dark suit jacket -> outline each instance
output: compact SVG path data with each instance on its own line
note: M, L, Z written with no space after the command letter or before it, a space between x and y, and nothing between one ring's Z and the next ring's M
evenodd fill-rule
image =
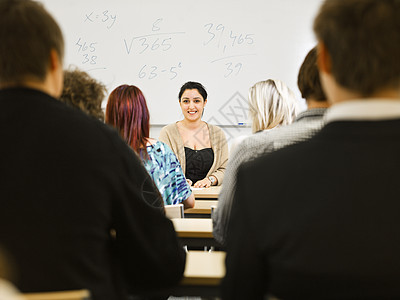
M239 172L238 185L228 237L227 274L223 284L224 299L262 299L263 293L271 293L282 299L400 299L400 120L383 121L333 122L325 126L318 134L308 141L291 146L244 165Z
M155 290L175 284L182 276L185 260L184 252L178 243L172 223L166 219L160 209L152 207L145 199L151 202L161 203L162 199L149 199L155 187L140 161L112 129L101 123L41 92L28 89L11 89L0 91L0 137L1 141L0 156L0 244L14 259L18 279L15 283L22 292L63 290L85 288L90 290L95 300L125 299L125 289L135 293L145 290ZM109 234L112 229L116 231L116 239Z

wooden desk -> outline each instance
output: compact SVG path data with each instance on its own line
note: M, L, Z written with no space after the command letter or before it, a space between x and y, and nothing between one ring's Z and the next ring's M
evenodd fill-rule
M213 231L212 220L208 218L184 218L182 219L170 219L173 223L176 232L183 245L187 245L189 247L222 247L213 237Z
M186 214L206 214L211 215L211 206L217 206L218 202L217 200L202 200L198 201L195 201L195 205L194 208L191 208L184 210L185 215Z
M197 189L193 189L193 193L195 197L195 199L201 198L204 199L218 199L219 194L221 190L222 186L211 186L213 187Z
M212 220L210 219L185 218L179 219L181 218L170 219L173 223L175 230L177 233L178 237L201 238L213 238L212 229Z
M225 261L226 253L221 251L214 251L210 252L200 251L188 251L187 253L185 269L183 278L179 285L170 292L174 296L189 296L212 297L216 297L220 296L220 284L222 279L225 275Z
M29 293L21 294L21 298L18 297L18 299L23 300L81 300L90 299L90 292L87 290L82 289L84 290L71 290L65 291L49 292L45 292Z
M184 277L181 282L181 285L219 285L221 280L225 275L225 261L226 253L222 251L214 251L210 252L202 251L188 251L187 253L185 269L184 273Z

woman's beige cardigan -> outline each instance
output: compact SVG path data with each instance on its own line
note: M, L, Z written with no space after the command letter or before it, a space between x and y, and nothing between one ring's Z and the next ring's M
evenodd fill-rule
M214 160L212 165L207 175L207 177L211 175L215 176L218 181L218 185L222 184L227 163L228 159L228 146L226 138L224 132L218 127L214 125L207 124L209 129L211 147L214 153ZM177 157L181 165L184 174L186 171L186 160L185 156L184 143L180 134L176 123L165 126L160 133L159 140L167 144L173 151Z

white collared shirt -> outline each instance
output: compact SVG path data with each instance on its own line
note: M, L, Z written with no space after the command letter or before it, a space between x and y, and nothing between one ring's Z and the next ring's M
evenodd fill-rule
M371 99L365 100L354 100L342 102L336 104L329 108L325 116L325 122L342 121L375 121L395 119L400 119L400 100Z

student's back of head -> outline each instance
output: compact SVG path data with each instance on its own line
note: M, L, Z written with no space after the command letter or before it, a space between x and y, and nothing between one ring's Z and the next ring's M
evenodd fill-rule
M106 94L106 88L104 84L91 77L88 73L76 69L64 71L64 85L60 100L70 106L81 110L87 114L104 122L104 114L101 106Z
M22 86L26 81L35 82L43 82L46 78L48 70L52 68L53 60L58 59L61 63L64 53L64 40L60 29L56 22L38 2L22 0L2 0L0 3L0 68L0 88L8 86ZM59 94L61 91L61 85L55 88Z
M140 89L133 85L128 85L124 84L114 89L109 96L106 111L106 123L117 129L121 136L126 142L141 158L146 168L162 195L165 205L178 204L182 202L186 208L193 207L195 199L187 182L177 158L170 148L165 144L149 138L150 116L145 97Z
M252 128L253 133L264 130L273 128L279 125L286 125L291 124L300 110L299 103L294 94L285 83L279 80L270 79L258 82L249 89L249 97L250 113L253 121Z
M319 102L326 102L327 99L321 85L317 63L317 48L315 47L309 51L304 60L300 68L298 76L298 86L302 96L306 101L311 100Z
M396 0L355 0L351 1L339 0L328 0L323 4L314 22L314 30L319 41L320 53L319 66L323 59L322 55L328 55L328 63L322 70L322 80L327 81L324 72L332 73L335 81L342 87L365 98L385 89L397 89L400 85L400 61L399 57L400 49L400 2ZM329 85L329 81L324 83Z
M135 152L140 153L140 148L146 153L146 145L149 137L150 125L150 116L145 97L140 89L133 85L121 85L113 90L109 96L106 109L106 123L117 129L121 136L126 142Z

